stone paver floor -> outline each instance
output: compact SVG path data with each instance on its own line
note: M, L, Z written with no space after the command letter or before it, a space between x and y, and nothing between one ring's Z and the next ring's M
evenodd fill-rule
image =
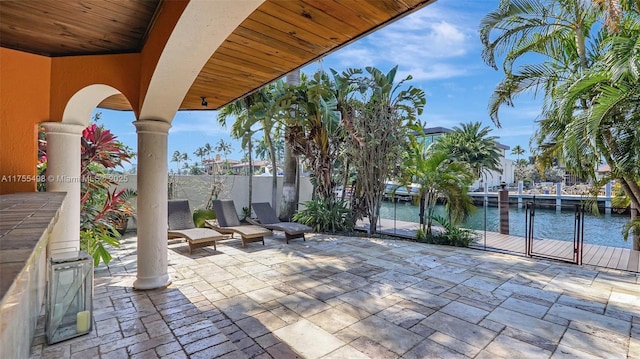
M210 248L196 250L191 256L185 243L174 241L169 243L169 265L173 283L165 289L138 292L132 289L136 269L135 236L126 239L109 266L96 269L94 300L94 329L90 334L50 346L44 344L42 324L33 343L31 358L439 358L640 358L640 275L633 273L598 269L468 249L428 245L398 240L378 240L311 234L306 241L294 240L287 245L282 237L267 238L265 247L256 242L243 249L238 239L221 242L216 253Z

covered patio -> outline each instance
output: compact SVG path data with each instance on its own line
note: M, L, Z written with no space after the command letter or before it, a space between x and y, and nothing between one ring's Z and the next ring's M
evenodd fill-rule
M212 110L231 102L411 12L424 8L435 0L315 1L242 0L164 1L41 0L0 2L0 110L0 176L0 228L0 345L3 357L14 358L187 358L280 358L567 357L640 358L640 300L638 273L573 266L506 255L400 241L314 235L305 242L268 238L266 247L255 243L241 249L239 241L221 242L218 253L207 247L189 254L185 243L167 241L167 136L177 110ZM110 265L96 268L93 329L89 334L49 346L44 343L42 315L47 260L53 253L79 250L80 196L80 135L95 107L134 111L138 138L137 233L126 238ZM48 166L45 178L36 177L38 126L46 128ZM36 193L36 183L46 180L48 193Z
M32 348L31 358L350 358L640 358L640 278L637 273L576 266L475 250L422 244L403 240L387 240L321 235L310 235L306 242L292 240L287 246L283 237L267 238L265 246L254 244L242 249L239 240L225 241L218 245L218 253L211 248L199 249L189 256L187 244L178 240L169 244L168 263L173 282L168 288L137 292L131 288L136 276L136 238L130 234L109 266L96 269L94 331L88 335L50 346L43 345L42 326Z
M167 231L167 138L176 112L180 110L216 110L291 72L414 11L424 8L435 0L326 1L230 0L191 1L187 0L110 1L94 0L0 1L0 110L0 195L9 196L3 199L0 240L0 289L0 342L5 356L22 358L27 355L36 319L43 303L47 261L53 253L77 252L80 246L80 204L81 182L89 180L80 176L80 137L96 107L132 111L136 118L134 124L138 138L137 230L134 280L127 282L128 289L151 290L168 286L172 281L168 268ZM47 144L47 175L37 176L38 130L41 125L45 129ZM62 200L36 192L37 182L46 182L47 192L64 193Z

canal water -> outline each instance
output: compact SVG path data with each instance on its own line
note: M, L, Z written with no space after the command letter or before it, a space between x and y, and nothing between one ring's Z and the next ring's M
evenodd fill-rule
M584 228L584 243L626 248L632 248L632 241L624 241L622 234L623 225L628 221L628 215L606 214L596 215L585 213ZM555 209L536 209L536 213L534 225L534 237L560 240L573 241L574 229L574 211L568 209L557 213ZM460 226L477 230L484 230L486 225L486 231L499 232L499 215L497 207L484 207L478 206L475 212ZM385 201L382 205L380 217L386 219L393 219L410 222L419 222L419 207L407 202L399 202L395 203ZM510 235L525 236L525 208L519 209L515 207L510 207L509 215L510 225ZM445 212L444 207L439 205L436 209L436 214L444 216ZM485 220L485 208L486 210L486 222Z

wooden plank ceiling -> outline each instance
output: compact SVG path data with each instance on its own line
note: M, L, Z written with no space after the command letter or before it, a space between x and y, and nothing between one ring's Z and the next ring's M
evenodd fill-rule
M267 0L234 31L211 57L194 82L181 104L181 110L194 110L217 109L279 78L407 14L431 3L436 0ZM162 1L85 0L81 1L42 1L0 2L0 36L2 46L53 56L96 53L138 52ZM122 95L115 95L102 102L100 107L130 111L131 106ZM94 25L101 20L117 24L112 28ZM83 38L66 38L68 33L83 33ZM206 108L201 105L201 97L206 97L208 104Z
M155 14L159 7L160 0L131 1L115 0L62 0L58 1L44 0L2 1L0 3L0 43L3 47L51 57L140 52Z

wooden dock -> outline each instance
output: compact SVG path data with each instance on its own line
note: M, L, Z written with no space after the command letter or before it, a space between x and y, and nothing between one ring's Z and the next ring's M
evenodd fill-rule
M584 244L583 250L582 263L586 265L616 269L634 272L640 272L640 251L634 251L630 249L598 245ZM476 249L494 251L524 256L526 255L525 238L521 237L480 230L476 240L470 247ZM549 239L534 239L532 251L532 255L542 257L568 261L573 261L573 242ZM381 219L378 228L378 232L388 235L405 238L414 239L416 232L419 227L418 223ZM360 230L367 230L368 223L361 221L355 227Z

